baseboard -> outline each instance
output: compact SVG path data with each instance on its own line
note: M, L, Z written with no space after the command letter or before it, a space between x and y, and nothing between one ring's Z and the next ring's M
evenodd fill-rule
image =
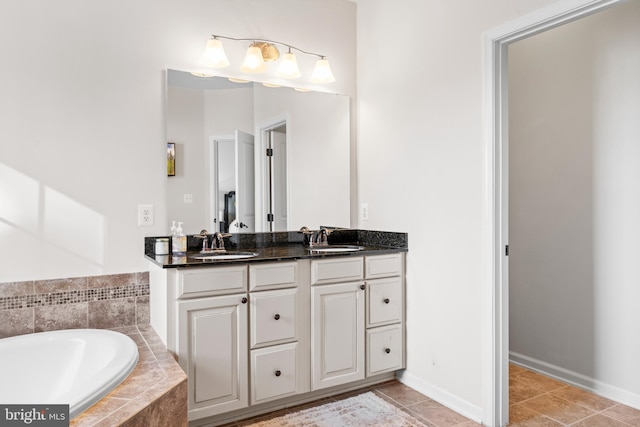
M483 409L440 388L426 382L406 370L398 372L397 377L398 381L417 391L458 413L478 423L482 423L483 413Z
M509 361L514 364L540 373L559 380L598 395L634 408L640 409L640 395L632 392L600 381L576 372L514 352L509 352Z

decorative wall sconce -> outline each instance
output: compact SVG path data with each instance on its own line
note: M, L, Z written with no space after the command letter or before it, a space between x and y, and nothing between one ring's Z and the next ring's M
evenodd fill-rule
M277 61L280 57L280 52L276 46L287 48L287 52L283 55L276 72L276 76L287 79L294 79L301 76L296 57L292 50L308 55L318 57L311 75L310 82L319 84L330 83L335 81L329 62L324 55L305 51L291 45L275 41L263 39L234 38L212 34L212 38L208 40L203 55L203 61L205 66L213 68L222 68L230 65L220 39L225 39L237 41L247 41L251 42L240 69L245 73L258 73L266 71L266 63Z

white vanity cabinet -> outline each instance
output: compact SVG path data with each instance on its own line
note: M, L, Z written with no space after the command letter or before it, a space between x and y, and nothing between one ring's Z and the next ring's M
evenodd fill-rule
M154 269L150 271L150 298L151 324L188 375L188 402L190 426L214 425L357 388L393 378L396 370L404 368L404 254L364 255L334 256L265 262L243 262L197 267Z
M194 268L174 271L172 275L176 295L175 310L176 334L174 344L179 363L188 376L188 397L189 419L197 419L241 408L248 406L248 323L247 264L242 265L214 268Z
M366 302L366 377L404 368L404 266L402 253L365 257Z
M316 390L359 380L365 378L365 321L364 310L365 306L364 257L338 257L311 261L311 295L312 389Z
M278 262L274 263L257 263L250 266L250 357L250 372L251 404L254 405L309 391L309 363L304 361L309 358L308 332L304 331L309 322L303 317L309 311L302 308L308 305L308 280L303 277L302 272L309 274L304 262Z
M404 368L405 364L404 349L404 258L402 252L375 256L334 258L311 261L312 349L312 389L317 390Z

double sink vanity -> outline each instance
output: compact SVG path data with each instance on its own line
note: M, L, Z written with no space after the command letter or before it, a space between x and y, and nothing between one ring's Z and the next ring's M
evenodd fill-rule
M239 233L225 239L226 250L201 254L202 238L188 235L188 251L185 256L157 255L153 253L155 238L145 238L145 256L150 262L150 296L151 324L188 376L188 401L190 426L221 424L392 379L396 371L405 367L404 289L405 253L408 248L406 234L360 230L335 230L324 244L310 246L304 234L299 232Z

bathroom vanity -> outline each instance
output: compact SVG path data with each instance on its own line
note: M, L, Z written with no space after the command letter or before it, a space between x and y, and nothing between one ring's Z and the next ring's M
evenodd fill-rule
M341 238L334 231L327 252L314 251L303 245L298 233L263 233L233 236L226 246L255 254L249 258L213 260L196 259L198 244L196 239L189 245L193 252L185 257L158 257L148 251L146 257L150 260L151 324L188 375L188 399L190 425L221 424L391 379L405 366L404 341L404 280L407 234L346 230ZM331 252L332 243L336 248L347 241L361 246L361 250ZM147 238L146 248L153 249L153 238Z

